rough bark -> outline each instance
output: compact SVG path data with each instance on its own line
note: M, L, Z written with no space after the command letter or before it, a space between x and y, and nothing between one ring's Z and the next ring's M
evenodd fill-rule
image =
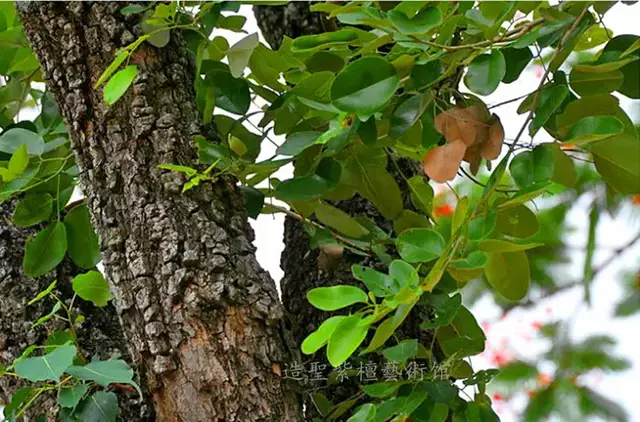
M102 256L131 353L148 380L158 421L299 421L300 404L283 377L284 364L288 357L281 327L282 310L273 281L257 264L241 197L232 181L225 180L181 194L182 176L156 168L161 163L193 164L195 157L193 137L199 130L193 90L193 74L180 33L173 32L169 45L159 50L145 43L131 56L130 63L138 66L138 73L131 88L113 107L102 101L102 90L91 87L113 59L115 51L133 41L140 32L137 15L126 17L118 13L123 3L50 3L23 3L19 8L26 33L42 66L44 76L67 122L95 228L101 238Z
M68 328L62 323L51 323L31 329L31 325L41 317L49 313L53 304L51 300L45 299L28 307L27 302L48 286L54 279L59 281L54 293L68 305L72 297L71 280L75 275L84 271L74 266L70 260L66 260L49 274L36 278L27 277L22 270L22 260L26 240L37 232L36 228L22 228L14 226L9 219L15 201L0 204L0 298L0 365L8 366L31 344L44 345L47 338L47 330ZM129 353L123 346L125 342L115 309L111 304L103 308L98 308L85 301L75 302L86 321L77 329L78 341L84 356L89 359L94 357L104 360L118 354L125 360L130 361ZM117 391L122 414L127 415L127 421L150 421L154 420L149 396L142 400L136 394ZM27 414L26 420L31 420L34 415L54 415L57 410L55 393L38 399ZM0 402L8 403L13 393L25 385L20 379L6 376L0 378ZM137 380L143 388L145 383Z
M281 281L282 301L288 316L289 330L298 348L305 337L316 329L330 314L312 307L306 299L306 292L312 288L342 284L363 285L352 277L351 266L355 264L374 267L383 272L388 271L375 257L369 258L346 251L335 268L329 271L319 268L320 250L310 248L310 239L301 222L288 216L285 220L284 249L281 259L281 266L285 274ZM308 2L297 2L282 6L254 6L254 14L264 37L275 50L279 47L285 35L291 38L324 32L331 26L321 14L310 12ZM388 233L393 231L392 222L385 219L370 202L357 195L351 199L332 204L353 216L365 216L371 218L377 225ZM431 334L420 330L419 325L429 315L415 309L398 331L398 338L419 338L425 344L431 344ZM323 390L335 403L353 396L360 390L356 383L342 383ZM387 170L392 174L405 194L405 209L413 209L408 197L408 188L404 179L396 166L390 163ZM401 158L398 162L405 177L411 177L418 173L418 163ZM308 395L304 397L309 420L315 415L314 407ZM370 355L371 361L381 365L376 356ZM320 385L316 382L309 384L310 389L316 388ZM318 360L321 356L314 356L314 360Z

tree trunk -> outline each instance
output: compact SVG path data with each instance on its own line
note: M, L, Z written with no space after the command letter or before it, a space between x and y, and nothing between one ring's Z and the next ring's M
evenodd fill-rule
M148 380L158 421L295 421L300 419L300 404L282 375L289 356L281 328L282 310L273 281L257 264L242 199L232 180L225 180L181 194L182 176L157 168L162 163L193 165L195 154L193 139L199 128L193 90L193 74L180 33L172 32L170 44L160 50L143 43L129 60L139 68L132 87L115 105L107 106L102 99L102 89L93 90L93 84L112 61L116 50L134 41L139 33L139 15L125 17L119 12L122 2L21 3L19 10L28 37L41 64L45 78L67 122L96 232L100 235L103 259L131 353Z
M342 284L363 286L361 282L353 278L351 268L354 264L375 267L384 273L388 270L375 258L370 258L345 251L336 266L330 270L323 269L319 264L321 252L310 248L310 239L302 224L294 218L285 217L284 243L285 247L281 259L281 266L284 272L281 284L283 306L289 318L289 330L295 342L295 347L299 348L304 338L319 327L330 315L311 306L306 299L306 292L312 288ZM311 13L307 2L294 2L284 6L254 6L254 13L263 35L273 49L278 49L284 36L295 38L304 35L309 35L336 29L334 23L318 13ZM369 201L357 195L351 199L331 203L352 216L365 216L370 218L381 228L388 233L393 231L393 223L385 219ZM398 330L398 338L417 338L424 344L431 344L432 334L419 329L420 323L429 316L422 310L414 309L405 322ZM396 158L403 174L399 170L390 160L387 170L393 175L405 197L404 204L406 209L415 210L408 199L408 187L404 179L418 174L418 163L412 160ZM326 387L323 391L336 403L354 396L360 391L357 383L350 382ZM310 396L305 394L304 399L309 420L317 414ZM368 358L380 368L382 363L377 356L372 354ZM321 384L310 382L309 389L317 389ZM328 362L322 361L329 368Z
M38 231L32 228L27 229L14 226L9 219L15 201L0 203L0 292L0 303L0 365L9 366L30 344L45 345L48 333L43 325L31 330L30 326L41 317L49 313L53 305L51 300L45 299L32 305L26 304L55 280L59 280L54 293L68 304L72 298L71 279L79 273L84 272L67 259L49 274L34 279L26 276L22 271L22 263L25 241ZM111 304L103 308L98 308L87 302L77 301L76 304L87 320L77 329L78 343L87 358L97 357L104 360L114 355L121 355L123 359L130 361L129 353L123 346L125 342L115 309ZM134 393L117 392L122 415L127 415L127 421L150 421L154 420L149 396L142 400ZM51 394L36 401L27 415L29 421L39 414L49 415L57 408L55 394ZM26 384L19 379L7 376L0 378L0 402L8 403L15 392ZM65 329L64 324L52 322L46 324L48 329ZM145 383L137 380L144 389Z

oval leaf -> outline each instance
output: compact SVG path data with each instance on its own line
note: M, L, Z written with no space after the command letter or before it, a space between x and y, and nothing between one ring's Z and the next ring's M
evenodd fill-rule
M445 241L441 234L432 229L422 228L417 228L404 231L396 240L396 246L401 257L406 261L412 263L423 262L427 262L437 258L443 253L445 246Z
M327 311L331 311L343 308L359 302L366 303L368 299L367 294L359 288L354 286L340 285L341 286L324 287L314 288L307 292L307 299L316 308Z
M67 236L65 227L62 222L57 222L50 225L27 242L23 264L24 273L30 276L37 277L45 274L53 269L61 262L65 255L67 250Z

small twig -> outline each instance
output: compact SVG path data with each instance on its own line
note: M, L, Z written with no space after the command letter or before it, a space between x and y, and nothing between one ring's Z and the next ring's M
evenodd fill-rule
M374 256L369 249L365 249L331 230L321 224L314 221L308 219L303 216L292 211L286 208L272 204L270 207L302 222L310 224L317 228L329 230L334 238L339 241L347 245L352 248L371 256Z

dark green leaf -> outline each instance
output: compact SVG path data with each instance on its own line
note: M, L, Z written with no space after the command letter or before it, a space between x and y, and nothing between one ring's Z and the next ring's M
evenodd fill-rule
M327 48L338 45L343 45L358 42L358 36L356 31L352 29L343 29L339 31L327 32L317 35L310 35L298 37L293 41L292 47L292 51L304 51Z
M403 363L412 358L416 356L418 352L418 341L414 339L409 340L405 340L401 342L395 346L387 348L382 351L383 355L389 360L398 362Z
M47 220L51 214L52 210L52 204L53 198L48 194L28 192L22 200L17 205L12 217L13 222L18 226L23 227L29 227Z
M621 87L623 80L623 74L618 70L614 70L607 72L596 73L582 72L575 68L573 68L570 74L570 86L575 92L584 97L585 96L599 94L606 94L614 91Z
M307 131L303 132L297 132L287 137L284 143L276 149L277 154L288 156L295 156L315 143L318 138L322 133L313 131Z
M66 228L68 250L69 255L76 265L82 268L89 269L93 268L100 260L100 251L99 240L91 224L88 207L84 204L73 208L66 216L64 220L64 224Z
M418 228L404 231L396 240L396 244L399 254L405 261L413 263L422 262L427 262L437 258L443 253L445 245L445 241L441 234L432 229Z
M501 50L504 56L506 67L505 74L501 81L508 84L517 80L522 72L533 58L533 55L528 47L519 49L513 48L507 48Z
M556 111L563 103L569 94L569 90L566 85L557 85L555 86L546 88L541 91L539 95L534 117L529 126L529 133L532 137L541 128L542 128Z
M394 94L399 84L399 78L393 65L382 58L370 56L362 58L350 64L338 74L331 87L331 99L334 106L343 111L357 113L363 120L367 120L372 114L385 106Z
M403 34L423 34L442 23L442 13L437 7L428 7L418 12L414 17L410 18L403 12L399 10L391 10L388 14L388 18L395 27Z
M230 73L224 71L216 71L209 74L215 86L215 106L225 110L237 114L243 115L248 111L250 104L250 96L249 87L245 79L233 77Z
M509 168L511 175L516 183L522 187L532 186L533 184L550 180L554 173L554 162L553 153L547 148L539 146L530 151L528 151L518 154L511 162Z
M408 98L397 107L391 117L390 122L389 134L392 138L397 139L410 129L420 118L430 100L429 96L423 95L413 95Z
M85 399L78 407L74 414L80 421L105 422L115 422L118 411L118 405L117 396L112 392L97 391L91 396Z
M530 280L529 262L526 253L521 250L516 252L490 252L488 261L485 269L485 273L489 282L494 289L504 297L512 301L518 301L525 297L528 291Z
M55 268L63 259L67 250L67 235L65 227L62 222L55 222L40 232L33 238L27 241L23 263L23 269L26 274L35 277L43 275Z
M469 222L469 228L468 235L471 240L479 240L488 237L494 230L496 226L496 221L497 217L495 213L492 212L484 216L478 217L474 219Z
M61 406L65 407L74 408L80 401L89 389L89 385L82 383L75 385L71 387L61 387L58 393L58 402Z
M594 143L591 148L594 158L596 168L606 182L618 191L625 194L636 194L640 193L640 159L640 140L623 134Z
M501 233L511 236L521 238L526 238L532 236L538 232L539 224L535 215L530 209L523 205L519 205L512 208L502 210L498 212L496 229Z
M298 200L309 200L318 198L336 187L340 181L342 170L339 163L329 158L324 158L319 164L314 174L306 176L296 177L292 179L281 182L277 187L275 193L277 198L285 201Z
M249 217L256 219L262 210L264 204L265 196L262 192L255 188L250 186L241 186L240 189L243 194L245 202L245 208Z
M494 50L490 53L481 55L472 60L468 68L468 71L464 79L465 84L471 91L480 95L489 95L495 91L506 74L506 63L503 54L498 50Z
M621 133L624 128L622 122L614 116L589 116L581 119L573 125L564 139L566 143L570 143L574 145L588 143L608 138Z

